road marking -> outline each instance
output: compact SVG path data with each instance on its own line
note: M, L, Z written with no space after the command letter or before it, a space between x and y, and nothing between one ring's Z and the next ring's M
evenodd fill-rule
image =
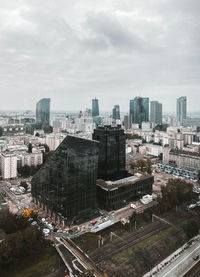
M192 254L199 248L200 248L200 245L197 247L189 254L177 264L169 271L164 275L161 276L164 277L168 275L173 269L174 271L174 267L175 268L180 264Z

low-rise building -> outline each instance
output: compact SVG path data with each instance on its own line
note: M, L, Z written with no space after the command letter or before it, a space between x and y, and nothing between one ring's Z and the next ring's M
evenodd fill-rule
M134 175L119 180L113 181L107 181L100 179L96 180L97 188L97 197L98 207L99 207L108 211L120 209L122 207L133 201L140 199L144 195L152 193L152 186L154 181L154 177L146 173L135 173Z

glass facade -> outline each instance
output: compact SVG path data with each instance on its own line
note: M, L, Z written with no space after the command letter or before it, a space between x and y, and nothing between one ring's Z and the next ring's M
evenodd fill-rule
M98 151L99 143L94 141L71 136L67 136L65 139L56 150L43 165L37 173L32 177L32 196L36 203L42 203L47 209L47 210L56 214L60 214L69 220L75 217L90 213L88 212L96 208L96 185L98 161Z
M135 97L134 100L130 100L130 123L136 124L140 124L140 126L142 122L148 122L149 120L149 98Z
M36 107L36 123L38 128L45 129L49 128L50 124L50 98L44 98L37 102Z
M99 106L98 99L94 98L96 99L92 99L92 116L99 116Z

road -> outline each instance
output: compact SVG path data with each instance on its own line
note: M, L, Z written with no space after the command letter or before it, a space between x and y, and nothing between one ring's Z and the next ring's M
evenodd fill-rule
M160 272L155 275L157 277L183 277L188 268L190 268L193 264L197 263L193 260L193 256L196 254L200 254L200 241L196 241L192 246L187 249L176 259L167 266Z
M200 276L200 261L198 260L194 266L183 276L186 277L195 277Z

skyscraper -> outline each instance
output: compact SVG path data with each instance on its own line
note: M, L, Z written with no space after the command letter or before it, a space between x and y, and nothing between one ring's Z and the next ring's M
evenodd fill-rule
M149 98L135 97L134 100L130 100L130 123L139 124L141 125L142 122L148 122L149 120Z
M113 119L116 119L114 120L119 119L120 119L120 106L118 105L114 105L114 107L112 111L112 115Z
M183 96L177 99L177 121L182 122L184 118L185 120L187 117L187 98L184 96Z
M162 104L157 101L151 101L150 104L150 121L155 124L162 124Z
M41 205L51 213L60 214L69 220L76 216L86 215L96 207L96 185L98 161L99 143L95 141L76 137L68 135L32 178L32 193L33 199L36 204Z
M98 178L106 180L113 180L118 179L124 176L126 172L125 169L125 146L126 138L123 130L120 125L116 126L104 125L106 126L98 126L94 131L93 135L93 139L100 142L99 147L99 155L98 174Z
M49 129L50 125L50 98L44 98L37 102L36 107L36 123L38 128L41 128L45 130Z
M99 116L99 106L98 99L94 98L96 99L92 99L92 116L94 117L95 116Z

